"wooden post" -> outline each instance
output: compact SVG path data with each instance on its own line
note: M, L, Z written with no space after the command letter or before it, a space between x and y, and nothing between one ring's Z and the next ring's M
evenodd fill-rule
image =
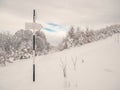
M32 49L33 53L33 82L35 82L35 56L36 52L35 54L36 46L35 48L36 44L36 40L35 37L36 39L35 30L39 29L37 30L40 30L42 28L41 24L36 23L36 12L34 8L33 13L33 22L31 23L26 23L25 26L26 31L27 30L31 30L32 28L33 32L33 38L32 36L33 40L33 51Z
M33 26L33 82L35 82L35 28ZM33 23L35 23L35 8L33 11Z

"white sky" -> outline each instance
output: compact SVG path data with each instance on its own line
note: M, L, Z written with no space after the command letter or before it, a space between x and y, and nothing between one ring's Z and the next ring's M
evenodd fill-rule
M91 28L96 29L103 27L107 25L113 24L120 23L120 9L119 11L120 5L120 0L0 0L0 31L5 31L14 32L18 30L23 28L24 29L25 22L32 22L32 10L35 9L36 9L37 13L37 22L42 23L53 22L58 23L62 25L77 25Z

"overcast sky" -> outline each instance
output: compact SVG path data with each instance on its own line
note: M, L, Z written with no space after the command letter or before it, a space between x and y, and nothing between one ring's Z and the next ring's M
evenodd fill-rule
M98 28L98 29L105 26L105 25L116 24L116 23L119 24L120 22L120 0L0 0L0 30L2 31L7 30L11 32L13 32L22 28L24 29L25 22L32 22L32 10L35 9L36 9L37 13L37 22L40 23L57 23L61 25L76 25L83 26L95 29Z

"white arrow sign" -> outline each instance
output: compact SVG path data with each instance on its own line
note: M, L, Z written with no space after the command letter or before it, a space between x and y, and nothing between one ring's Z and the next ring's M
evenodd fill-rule
M30 29L35 30L40 30L42 27L42 25L37 23L25 23L25 30L32 30Z

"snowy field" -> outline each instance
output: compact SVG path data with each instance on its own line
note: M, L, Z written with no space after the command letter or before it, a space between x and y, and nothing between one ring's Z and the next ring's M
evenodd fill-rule
M120 43L115 40L116 35L105 40L100 41L89 44L84 45L80 47L70 48L72 49L67 49L63 51L51 54L38 57L36 57L36 82L32 83L32 59L30 60L24 60L15 62L4 67L0 67L0 90L120 90ZM62 65L66 65L66 72L67 78L64 78L63 74ZM76 65L74 68L74 66L73 62L76 61Z

